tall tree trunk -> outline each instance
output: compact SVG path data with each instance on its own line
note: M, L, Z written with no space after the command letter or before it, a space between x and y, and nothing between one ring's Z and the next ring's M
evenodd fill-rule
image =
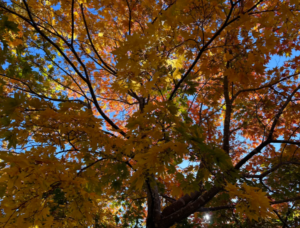
M159 225L159 223L158 223L161 217L161 208L158 190L158 188L156 184L154 175L151 175L151 179L149 178L146 180L147 194L148 213L146 223L146 227L149 228L157 228Z

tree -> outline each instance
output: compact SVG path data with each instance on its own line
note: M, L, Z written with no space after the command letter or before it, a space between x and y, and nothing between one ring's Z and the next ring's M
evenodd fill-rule
M10 1L0 0L0 116L0 136L2 140L0 175L0 227L145 227L149 228L184 227L296 227L299 223L300 149L300 82L299 78L300 20L299 0L101 0L34 0ZM283 61L275 63L276 57Z

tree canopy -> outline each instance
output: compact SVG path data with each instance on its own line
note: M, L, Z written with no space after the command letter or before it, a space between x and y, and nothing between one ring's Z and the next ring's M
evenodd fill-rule
M17 227L31 228L76 227L136 227L158 228L177 227L295 227L300 224L300 79L300 7L299 0L49 0L0 0L0 136L1 140L0 163L0 226L8 228Z

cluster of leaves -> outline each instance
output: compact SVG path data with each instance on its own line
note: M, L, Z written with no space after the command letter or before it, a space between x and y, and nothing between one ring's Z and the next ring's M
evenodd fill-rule
M241 189L236 186L229 183L228 183L226 187L226 189L229 193L232 198L238 197L240 199L239 200L236 206L236 213L242 217L245 213L250 220L252 220L253 219L257 221L260 217L265 217L269 214L272 209L269 200L266 195L260 188L248 186L245 182L243 184Z
M0 0L0 137L1 141L0 162L0 227L140 227L155 228L178 227L259 227L296 226L299 217L300 153L300 86L299 82L300 62L300 4L297 0L74 0ZM210 212L210 222L202 216ZM276 57L284 61L275 64Z

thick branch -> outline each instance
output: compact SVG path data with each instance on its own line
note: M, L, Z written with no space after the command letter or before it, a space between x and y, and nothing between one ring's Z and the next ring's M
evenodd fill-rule
M210 190L206 192L201 196L197 197L196 200L192 201L186 205L181 207L180 209L173 213L163 217L159 222L159 227L169 227L173 225L177 222L179 222L183 219L196 212L200 208L209 202L222 188L220 188L215 186L210 189Z
M262 143L257 147L253 150L247 155L242 159L235 165L235 169L237 169L237 170L242 166L249 160L254 156L259 153L260 153L262 149L270 143L269 141L265 141Z
M153 174L151 177L151 182L149 177L146 181L147 195L148 211L146 223L147 223L147 227L157 227L156 225L160 218L161 214L160 215L161 210L160 199L159 200L158 188L155 182L155 178Z
M223 142L223 150L228 154L229 154L229 150L230 146L229 147L230 131L230 123L232 107L232 102L229 97L229 93L228 82L227 76L225 76L224 79L223 85L225 101L226 107L224 123Z

